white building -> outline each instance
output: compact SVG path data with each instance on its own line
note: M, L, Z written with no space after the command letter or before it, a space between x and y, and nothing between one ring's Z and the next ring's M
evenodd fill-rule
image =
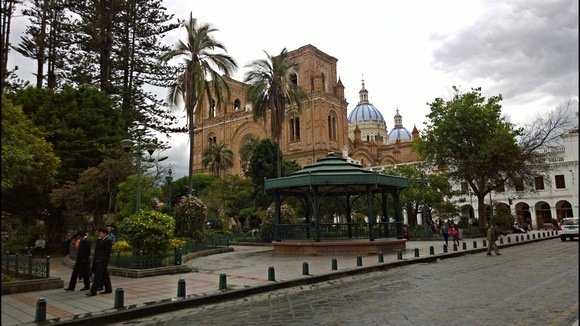
M578 173L579 169L578 158L579 144L578 125L561 135L564 145L549 153L548 159L551 168L546 181L543 177L536 177L534 181L535 189L523 189L507 188L501 192L492 192L491 197L491 202L494 207L498 205L508 205L511 211L517 218L517 223L524 222L530 225L535 229L540 227L544 223L550 223L552 219L560 220L565 217L580 216L579 205ZM477 200L470 196L466 183L457 186L467 195L459 198L459 206L469 206L461 211L469 212L468 208L471 204L477 218L478 205ZM489 195L486 201L487 210L489 210Z

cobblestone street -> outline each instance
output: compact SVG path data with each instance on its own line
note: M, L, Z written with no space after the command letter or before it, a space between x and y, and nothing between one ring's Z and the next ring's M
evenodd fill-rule
M121 325L389 325L572 325L578 318L578 265L578 241L562 242L558 239L501 249L502 256L486 256L484 252L441 260L430 264L417 264L394 268L385 271L345 277L327 282L275 291L217 304L212 304L122 323Z

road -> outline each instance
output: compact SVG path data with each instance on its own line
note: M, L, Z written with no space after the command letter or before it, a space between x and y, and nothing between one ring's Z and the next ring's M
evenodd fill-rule
M503 248L501 256L487 256L483 252L429 263L415 264L383 271L348 277L317 284L280 290L221 303L208 305L121 323L119 325L339 325L535 325L573 325L578 319L579 281L578 240L561 242L559 238L525 245Z

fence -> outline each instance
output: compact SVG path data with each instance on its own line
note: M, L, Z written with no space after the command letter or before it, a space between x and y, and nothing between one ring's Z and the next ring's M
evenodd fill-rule
M2 253L2 272L20 278L50 278L50 258L33 258L32 255L21 255L19 254L13 255Z
M191 253L219 247L229 247L229 239L225 238L211 238L202 243L190 243L181 248L174 248L173 251L163 254L150 255L139 251L125 252L116 252L111 254L110 265L121 268L142 269L153 268L165 266L173 266L182 264L182 256ZM73 246L70 250L70 254L71 258L76 259L77 250ZM95 246L93 243L93 251Z
M318 226L321 239L368 239L370 235L369 223L320 223ZM311 240L316 238L316 226L313 224L279 224L280 237L284 240ZM402 223L387 223L381 222L373 224L373 234L374 238L392 238L402 235Z

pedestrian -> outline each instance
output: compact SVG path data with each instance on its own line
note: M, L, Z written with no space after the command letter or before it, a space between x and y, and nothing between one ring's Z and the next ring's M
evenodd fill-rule
M108 235L109 237L112 242L112 244L115 244L115 237L113 233L114 230L112 226L107 226Z
M443 237L445 241L445 245L448 245L449 232L449 228L447 223L444 223L442 227L441 228L441 232Z
M86 231L78 231L76 235L79 245L75 263L71 277L67 288L64 289L67 291L74 291L79 275L82 279L85 287L81 289L81 291L90 290L89 270L91 247L91 242L89 239Z
M452 223L451 227L450 232L453 238L453 244L457 243L458 247L459 245L459 232L454 223L453 225Z
M491 256L491 250L493 249L496 255L501 255L499 252L498 247L496 243L498 235L496 231L495 226L493 222L490 222L489 227L487 231L487 238L488 242L489 242L487 251L487 255Z
M100 240L95 248L94 259L96 264L94 280L89 293L86 293L87 296L94 296L97 294L97 290L102 284L104 287L104 291L99 293L102 294L112 293L112 288L110 276L107 269L111 254L112 243L108 235L107 229L103 228L99 228L98 231Z
M96 272L97 263L96 262L96 257L95 252L97 247L98 247L101 240L99 236L99 228L95 229L94 234L96 238L95 247L95 251L92 252L92 259L91 270L92 278L94 281L94 276ZM102 291L103 289L102 284L97 284L97 291Z

